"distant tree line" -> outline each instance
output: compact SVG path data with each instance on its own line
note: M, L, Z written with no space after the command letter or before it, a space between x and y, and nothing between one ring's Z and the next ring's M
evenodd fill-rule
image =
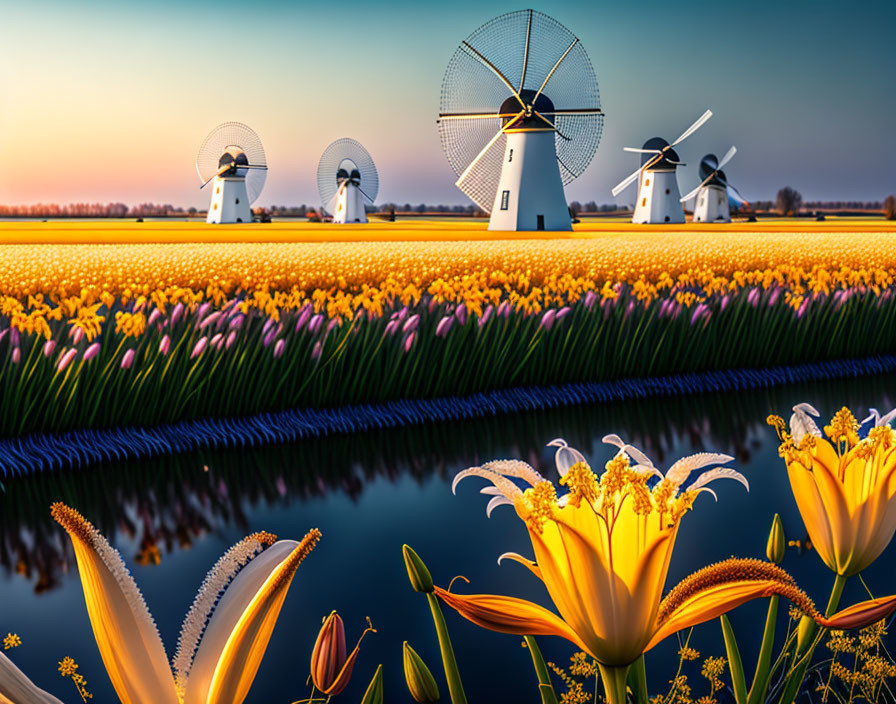
M182 217L197 214L197 208L186 209L168 204L157 204L147 203L131 206L121 203L75 203L62 205L38 203L30 205L0 205L0 218L104 218L149 217Z

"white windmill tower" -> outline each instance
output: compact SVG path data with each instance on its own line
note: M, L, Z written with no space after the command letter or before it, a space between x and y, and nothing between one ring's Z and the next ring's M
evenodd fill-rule
M207 223L233 223L252 222L251 204L257 199L263 189L266 178L267 168L264 151L258 135L249 127L239 122L226 122L216 127L206 138L199 151L196 161L196 168L202 183L200 189L211 183L212 193L207 219Z
M682 203L696 197L693 218L694 222L731 222L729 197L743 203L746 202L728 182L722 167L729 162L736 152L736 148L732 146L719 162L715 154L707 154L701 161L699 167L699 174L702 181L698 186L681 199Z
M377 195L379 182L377 170L371 156L359 142L349 138L343 138L335 141L326 148L320 159L317 175L319 194L324 210L332 216L334 223L368 223L364 203L373 204Z
M456 185L482 209L491 214L489 230L571 230L571 221L563 187L584 172L598 148L603 124L597 81L587 53L577 37L553 18L533 10L522 10L502 15L481 26L461 43L448 64L442 86L439 120L440 135L446 156L458 176Z
M664 139L657 137L648 140L642 148L624 147L625 151L633 152L642 154L642 164L638 169L611 190L614 198L638 178L639 181L638 195L632 220L633 223L684 223L685 217L681 204L676 172L676 167L682 164L674 148L701 127L713 114L709 109L671 144Z

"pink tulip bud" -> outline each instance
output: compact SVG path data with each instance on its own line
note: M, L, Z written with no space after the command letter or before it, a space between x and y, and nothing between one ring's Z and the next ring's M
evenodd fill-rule
M203 330L209 326L214 325L218 320L221 316L221 312L217 311L212 313L203 319L199 324L199 329Z
M161 313L158 308L154 308L150 314L147 320L147 326L151 326L161 317Z
M77 345L84 337L84 331L80 328L73 328L70 334L73 344Z
M170 337L166 334L161 338L159 345L159 353L163 355L167 355L170 349L171 342Z
M341 327L342 322L341 318L336 317L330 320L327 326L326 331L327 336L337 327Z
M497 315L506 319L510 315L511 307L509 301L505 300L506 301L502 301L497 310Z
M190 359L194 359L203 353L208 343L208 337L203 336L196 342L193 349L191 354Z
M407 306L403 306L397 313L397 318L400 322L406 319L409 315L409 310Z
M592 308L598 297L594 291L590 290L585 293L584 299L584 305L587 311Z
M230 318L228 326L230 330L236 330L241 329L244 321L246 317L241 313L237 313Z
M215 349L220 349L223 343L223 333L217 333L211 338L210 345Z
M398 328L399 322L401 322L395 319L389 322L386 326L384 334L386 336L390 336L394 335Z
M171 314L170 321L171 326L174 326L184 314L184 305L181 303L177 303L173 309Z
M416 337L416 330L407 335L404 341L404 351L405 353L409 352L413 345L415 341Z
M271 345L275 339L277 335L277 329L275 328L266 333L263 339L263 346L267 347Z
M635 302L634 300L630 300L626 308L624 315L624 319L626 319L630 316L633 311L635 306Z
M262 337L267 336L271 329L277 322L272 318L268 318L264 324L262 331Z
M722 297L720 305L720 311L724 311L728 305L730 301L731 297L729 294L726 294Z
M809 302L809 298L807 296L802 302L797 312L797 319L802 318L806 311L808 307Z
M569 306L562 306L557 312L556 318L558 321L563 319L569 314L571 310Z
M462 326L466 324L468 316L468 311L466 306L464 303L460 303L455 310L455 316L459 324Z
M428 305L428 311L431 315L433 313L438 305L438 304L435 299L430 299Z
M307 324L310 319L313 312L313 306L310 304L306 304L303 308L301 312L298 317L295 329L297 333Z
M100 342L95 342L86 349L83 358L85 362L89 361L98 355L100 348Z
M57 366L58 371L64 371L69 365L77 354L77 350L73 348L70 349L60 356ZM85 361L87 361L87 352L85 352Z
M47 359L53 354L56 348L56 342L53 340L49 340L44 343L43 349L43 354Z
M132 348L126 351L122 358L120 365L122 369L130 369L132 365L135 355L135 350Z
M486 325L494 314L495 309L493 304L489 304L479 319L478 323L480 327Z
M768 300L768 306L773 307L778 301L781 294L781 289L777 286L772 292Z
M10 332L9 334L10 340L10 344L13 346L18 347L20 343L20 334L18 329L13 327L14 328L10 328Z
M316 335L319 331L323 324L323 315L319 314L315 314L311 319L308 325L308 330L311 335Z
M195 318L197 322L201 322L204 318L210 308L210 302L205 302L200 305L196 311Z
M231 331L228 335L225 342L225 349L230 349L235 341L236 337L236 331Z
M542 316L540 323L540 327L544 328L546 331L550 331L554 323L556 316L556 310L552 308L545 311Z
M419 314L414 314L405 321L402 327L402 332L406 334L413 332L418 329L420 318Z
M9 332L9 328L6 328L1 331L0 332L0 342L2 342L8 334Z
M760 290L757 288L753 288L750 292L747 297L747 301L750 306L756 307L758 303L760 295Z
M442 338L446 337L453 323L454 319L451 315L445 315L439 322L437 326L435 335Z
M311 356L312 360L317 361L319 360L322 354L322 346L320 341L316 341L312 349Z
M273 356L275 359L279 359L283 355L285 347L285 340L281 338L276 343L274 347Z
M21 352L20 347L17 346L12 349L11 359L14 364L19 364L21 357Z

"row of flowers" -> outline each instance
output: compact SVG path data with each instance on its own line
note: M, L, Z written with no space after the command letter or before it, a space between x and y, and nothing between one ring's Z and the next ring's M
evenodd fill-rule
M851 286L826 293L766 282L712 291L671 280L662 287L620 283L597 289L570 288L529 298L499 289L475 299L447 288L403 298L370 291L352 295L317 290L311 293L254 291L234 294L180 289L136 297L66 298L55 303L41 295L0 300L0 423L5 435L127 425L148 425L190 418L242 415L298 407L325 407L399 399L462 395L503 388L661 376L720 369L767 367L892 353L896 348L894 287Z
M637 702L648 701L644 654L670 636L720 617L728 659L709 659L703 666L713 694L724 686L720 677L727 662L736 704L762 703L770 698L789 704L798 696L823 634L831 630L834 653L849 651L851 639L837 631L872 628L860 638L873 645L884 631L881 622L896 611L896 595L871 599L839 609L844 584L879 558L896 531L896 434L889 425L896 413L872 413L862 424L844 407L821 432L814 407L799 403L788 424L774 415L768 421L777 429L794 496L810 538L836 579L824 613L778 564L784 556L785 540L777 516L768 541L767 560L734 558L700 569L663 595L679 526L712 482L729 478L749 489L748 479L728 465L732 456L706 452L680 459L663 472L645 453L612 434L603 439L617 450L598 475L584 456L561 439L553 440L558 485L518 459L494 461L457 473L451 489L470 476L485 479L489 513L503 505L511 506L528 531L535 559L509 552L500 557L520 564L543 582L556 612L532 602L501 595L459 593L437 586L419 555L406 545L403 552L411 587L426 596L437 634L448 695L453 704L466 704L466 695L440 604L444 603L478 626L524 638L535 668L542 703L558 702L548 665L543 659L535 637L560 636L582 651L571 659L576 672L599 671L607 704L625 704L630 686ZM57 502L51 512L72 540L96 643L116 694L123 703L241 703L249 692L294 574L322 535L314 528L299 543L256 532L230 549L209 572L185 620L171 666L145 601L118 553L76 510ZM310 659L312 690L305 702L325 702L345 689L357 660L362 639L374 630L370 622L352 652L347 651L343 622L334 611L324 621ZM728 612L754 599L768 599L768 613L759 660L749 689ZM0 652L0 697L11 704L59 704L59 700L36 686ZM440 697L438 681L418 653L405 641L402 660L408 689L416 702L436 702ZM802 623L788 634L773 661L778 602L782 597L792 602ZM383 702L382 664L361 701L366 704ZM72 677L85 701L84 679L74 680L78 667L68 659L59 665L62 675ZM880 657L882 677L892 676L892 662ZM695 657L685 644L681 659ZM567 691L563 701L583 700Z

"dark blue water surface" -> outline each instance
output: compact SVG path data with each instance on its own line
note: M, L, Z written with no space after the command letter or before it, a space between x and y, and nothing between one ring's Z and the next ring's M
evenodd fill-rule
M524 527L510 508L500 508L487 520L477 481L462 483L453 497L449 481L458 470L495 458L522 458L553 478L553 456L545 442L563 436L601 468L614 449L600 443L601 436L612 431L640 447L664 468L680 456L705 449L736 455L736 467L750 479L750 493L734 482L717 482L718 503L703 495L681 526L667 588L695 569L730 556L763 556L773 513L781 513L789 539L805 538L772 430L764 424L770 411L788 416L791 405L810 400L827 417L845 404L861 414L870 406L888 410L896 396L896 379L887 376L746 393L643 400L624 404L573 408L315 440L248 451L226 451L107 466L11 481L0 501L0 634L18 632L24 644L8 654L36 683L69 702L77 700L73 687L56 672L57 662L69 654L77 660L97 703L116 701L91 633L69 539L48 515L51 501L61 500L81 511L122 552L157 622L169 655L173 655L181 623L207 570L228 547L251 531L266 530L297 540L312 526L324 532L319 546L300 568L247 702L288 704L309 695L305 683L311 649L322 618L335 608L343 616L352 645L370 616L378 632L366 638L349 690L334 701L358 702L378 663L383 663L387 702L411 701L403 680L401 645L407 639L436 673L447 701L435 632L425 599L410 589L401 555L401 544L410 543L427 562L437 583L445 585L458 573L472 580L470 587L457 582L454 589L512 594L549 604L544 589L529 572L511 562L499 567L494 560L506 550L532 555ZM531 661L519 638L487 632L446 611L469 701L539 701ZM833 578L815 554L790 549L783 565L818 602L826 601ZM732 618L748 670L752 670L767 604L755 603L738 610ZM677 665L677 642L672 638L647 656L651 694L663 692ZM893 545L863 577L877 595L896 591ZM717 621L698 628L692 641L704 656L725 654ZM545 638L541 644L546 658L565 665L574 649L562 640ZM159 549L161 564L138 564L148 545ZM842 603L852 603L865 593L853 579ZM691 673L696 696L705 693L698 662Z

